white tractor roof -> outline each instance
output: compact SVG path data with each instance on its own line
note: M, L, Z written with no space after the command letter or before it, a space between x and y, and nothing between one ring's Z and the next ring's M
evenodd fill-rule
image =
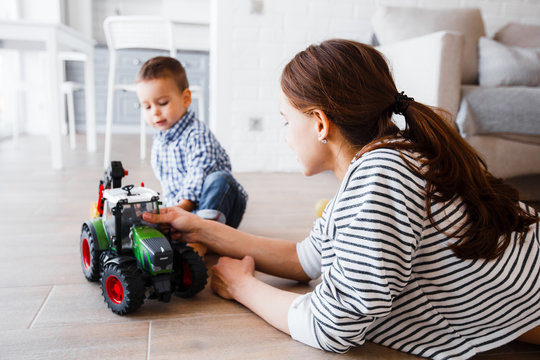
M130 190L130 194L128 197L128 191L121 189L123 188L108 189L103 191L103 197L113 204L117 203L121 200L127 200L128 203L133 203L151 201L153 197L159 197L159 194L153 190L145 187L135 187Z

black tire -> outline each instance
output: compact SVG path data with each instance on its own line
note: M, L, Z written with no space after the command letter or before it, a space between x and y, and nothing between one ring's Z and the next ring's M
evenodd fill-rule
M205 288L208 277L205 264L202 258L190 247L181 243L173 243L172 245L174 252L172 282L172 288L177 296L184 298L192 297Z
M109 308L116 314L123 315L131 313L135 311L143 304L145 297L145 287L141 271L137 267L135 262L127 262L119 265L114 263L105 264L101 279L102 294Z
M82 269L85 276L88 281L95 281L99 280L101 270L100 253L98 241L93 236L88 224L86 222L82 227L80 239L80 253Z

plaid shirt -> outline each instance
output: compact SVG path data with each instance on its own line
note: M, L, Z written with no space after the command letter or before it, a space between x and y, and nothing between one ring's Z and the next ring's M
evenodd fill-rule
M152 147L151 164L155 174L161 183L163 193L162 198L164 205L169 206L175 205L184 199L190 200L196 203L199 202L203 183L207 175L216 171L226 171L231 172L231 164L227 154L213 134L204 123L200 122L192 111L189 111L175 124L169 129L155 134ZM247 197L247 195L242 187L238 185L241 193Z

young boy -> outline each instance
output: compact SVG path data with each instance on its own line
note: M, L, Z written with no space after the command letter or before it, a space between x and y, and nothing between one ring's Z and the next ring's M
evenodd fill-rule
M204 123L200 122L192 111L187 109L192 101L185 69L175 58L160 56L151 59L144 63L137 76L137 95L148 123L155 128L161 130L154 137L151 156L151 163L156 177L160 180L163 193L162 200L165 206L178 206L188 211L194 211L203 218L217 220L237 229L245 210L247 195L244 189L232 176L229 157L213 134Z

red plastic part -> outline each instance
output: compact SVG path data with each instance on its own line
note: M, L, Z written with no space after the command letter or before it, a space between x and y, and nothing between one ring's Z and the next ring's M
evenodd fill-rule
M128 170L125 170L124 168L124 176L127 176L128 174Z
M141 182L141 187L144 187L144 182Z
M100 183L99 189L98 202L97 209L100 215L103 215L103 193L104 187L102 183Z
M121 304L124 298L124 290L121 282L116 276L112 275L111 275L107 278L106 283L106 289L107 295L112 302L116 304Z
M86 269L89 269L91 265L91 256L89 244L87 238L84 238L82 244L82 252L83 262Z
M192 284L192 275L191 271L187 262L183 262L183 284L187 286L193 285Z

